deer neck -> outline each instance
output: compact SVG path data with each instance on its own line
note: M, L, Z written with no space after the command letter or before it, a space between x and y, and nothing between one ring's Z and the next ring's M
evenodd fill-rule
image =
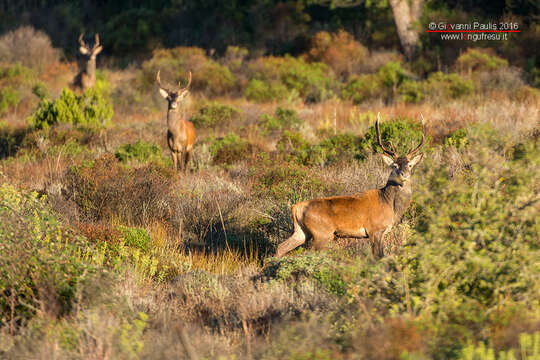
M380 189L380 196L381 200L391 206L394 212L395 216L394 215L395 221L399 220L410 204L412 196L412 191L410 183L400 184L393 180L389 180L384 188Z
M179 111L178 107L175 109L169 109L167 115L167 123L168 129L172 134L175 137L180 137L180 134L184 132L185 122L182 118Z
M95 57L91 57L87 60L86 65L86 74L92 79L96 78L95 77L96 67L96 59Z

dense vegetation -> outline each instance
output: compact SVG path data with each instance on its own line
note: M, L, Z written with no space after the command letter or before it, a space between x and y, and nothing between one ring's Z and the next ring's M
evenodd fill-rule
M540 355L540 178L538 60L528 53L538 37L530 2L485 3L483 17L512 13L524 26L520 39L488 48L481 43L460 51L465 44L444 46L423 35L421 52L409 62L400 53L387 3L367 1L352 8L328 8L309 2L143 1L135 8L122 2L39 2L0 3L3 31L29 22L47 33L26 26L0 35L0 358L159 359L199 357L209 359L538 359ZM314 197L347 194L383 186L390 170L380 160L374 126L377 111L382 112L382 138L402 152L421 139L420 113L426 118L427 135L423 161L413 175L413 203L385 240L386 257L375 261L366 242L342 238L329 249L318 253L303 246L284 258L273 258L276 246L292 234L291 204ZM197 138L188 174L174 174L166 143L166 105L154 82L158 69L164 84L186 84L189 70L194 72L190 95L180 109L196 126ZM75 74L73 35L84 28L101 32L105 49L94 87L82 92L67 87ZM425 3L426 21L443 15L451 20L473 13L466 3ZM273 21L258 22L260 14L277 13ZM351 34L368 29L362 41ZM23 20L14 16L25 10Z

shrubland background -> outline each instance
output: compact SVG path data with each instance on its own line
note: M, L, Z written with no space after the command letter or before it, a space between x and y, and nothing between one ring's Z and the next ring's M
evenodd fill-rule
M538 359L540 355L539 120L538 6L533 2L424 2L420 30L430 22L517 21L522 31L503 42L443 42L435 35L422 34L417 55L407 62L402 54L388 3L366 2L347 8L297 1L154 1L150 2L102 1L0 1L0 259L0 357L10 359L155 359L188 358L187 348L198 357L210 359ZM420 112L427 119L425 157L413 176L413 204L387 238L385 258L375 261L366 243L345 238L323 253L300 248L284 259L272 259L276 246L293 232L289 209L294 202L321 196L349 194L384 185L389 171L378 157L373 125L378 111L383 115L382 136L403 151L420 140ZM186 175L174 175L166 144L166 105L156 89L155 74L159 68L166 84L186 83L188 70L193 72L192 92L181 108L198 130L194 158ZM67 86L77 72L76 39L81 31L100 33L104 51L98 58L97 84L83 93L75 93Z

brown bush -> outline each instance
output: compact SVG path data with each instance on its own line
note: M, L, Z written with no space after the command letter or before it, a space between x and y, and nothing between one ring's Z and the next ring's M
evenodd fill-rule
M171 214L170 207L170 195L174 180L174 175L170 169L158 167L154 165L148 165L138 168L126 168L121 166L113 154L106 154L95 160L93 164L84 164L70 168L65 177L64 182L66 188L65 195L79 206L82 220L93 221L107 220L115 218L127 223L143 225L147 224L153 220L169 219Z
M35 69L39 71L43 71L44 67L52 63L58 63L60 55L58 50L53 48L49 36L40 30L36 31L32 26L24 26L7 33L0 38L0 58L7 62L15 63L19 62L23 65Z
M311 48L307 55L308 59L312 61L318 61L323 62L330 66L339 77L348 78L352 73L357 73L368 54L367 50L363 45L356 41L352 35L342 30L337 33L333 34L323 31L316 34L312 41Z

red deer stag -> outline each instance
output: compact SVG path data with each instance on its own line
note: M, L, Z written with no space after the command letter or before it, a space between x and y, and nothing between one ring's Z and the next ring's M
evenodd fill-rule
M292 206L292 215L294 227L294 232L291 237L279 245L276 254L277 258L282 256L304 243L312 237L314 249L324 248L328 242L336 238L369 238L373 255L379 258L384 256L384 247L383 238L393 225L398 222L410 203L412 194L410 179L413 167L421 161L423 154L419 152L424 143L424 120L422 115L422 139L419 145L404 156L398 156L394 147L390 142L392 152L383 146L379 125L380 115L378 114L376 125L377 142L383 151L382 157L385 163L391 167L391 172L384 188L365 191L356 195L327 197L297 203Z
M192 149L195 141L195 130L192 122L183 119L178 109L178 104L188 93L192 78L191 71L189 74L189 80L186 88L181 88L179 83L179 89L175 91L170 91L162 86L160 80L160 70L157 73L157 82L159 86L159 93L168 101L167 124L168 129L167 134L167 140L173 161L174 165L174 170L177 171L179 167L184 172L186 171L188 162L191 156Z
M98 54L102 51L102 46L100 45L99 34L95 34L95 41L93 47L91 48L84 42L83 38L83 34L81 34L78 39L80 46L79 50L81 54L85 56L85 61L84 65L79 72L75 77L71 85L72 89L80 89L83 91L95 85L96 62L96 58Z

